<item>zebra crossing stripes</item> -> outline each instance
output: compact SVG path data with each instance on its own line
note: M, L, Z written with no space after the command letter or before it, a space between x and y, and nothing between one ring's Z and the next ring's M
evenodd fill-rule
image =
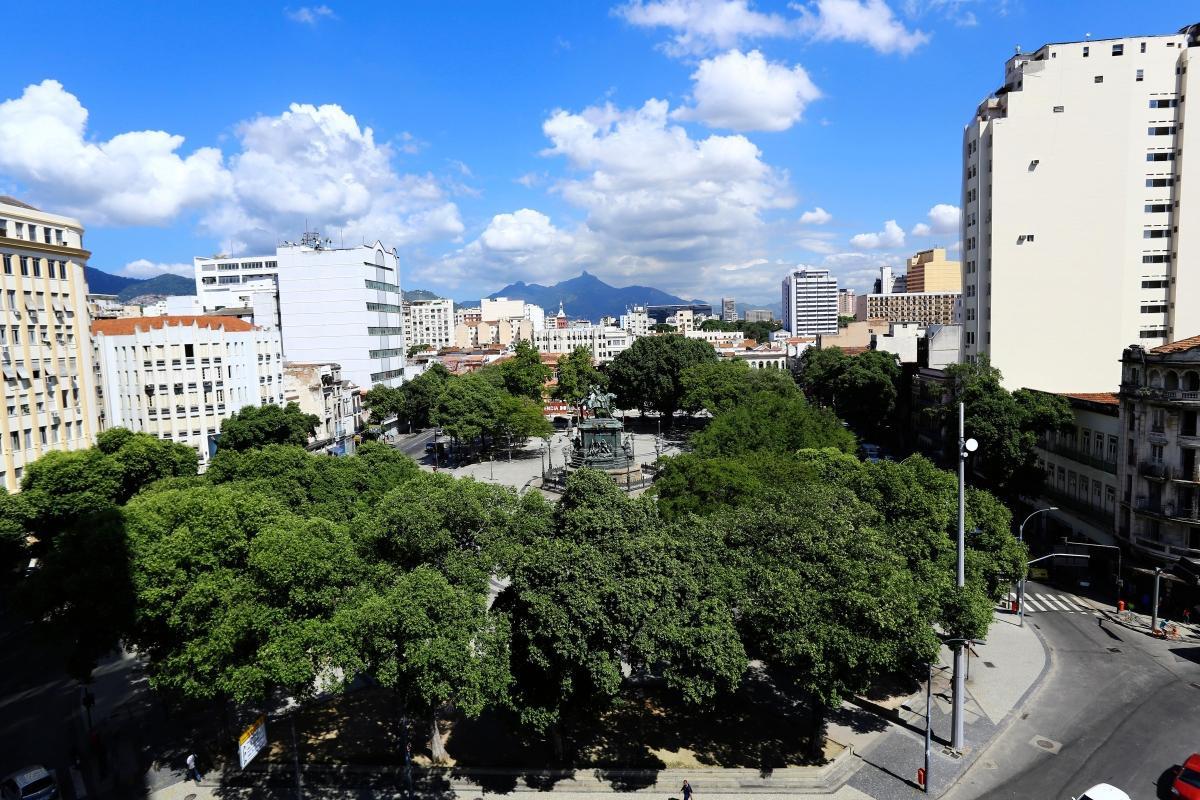
M1075 596L1066 594L1032 593L1027 592L1025 596L1026 611L1041 612L1076 613L1093 613L1094 609L1089 606L1082 600ZM1009 599L1014 601L1018 598L1015 593L1010 593Z

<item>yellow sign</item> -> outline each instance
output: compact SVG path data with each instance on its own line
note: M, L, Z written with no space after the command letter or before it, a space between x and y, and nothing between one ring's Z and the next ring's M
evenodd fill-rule
M1042 567L1032 567L1030 570L1030 577L1036 580L1043 580L1048 578L1049 574L1048 570Z
M239 757L240 767L244 768L265 746L267 742L267 736L265 724L265 716L261 716L242 733L239 739Z

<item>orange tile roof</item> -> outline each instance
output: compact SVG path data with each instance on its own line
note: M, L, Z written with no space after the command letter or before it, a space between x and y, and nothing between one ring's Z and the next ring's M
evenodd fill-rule
M113 319L100 319L93 321L91 328L92 334L121 335L131 335L140 330L160 329L167 326L189 326L194 324L206 328L221 328L228 332L242 332L254 330L255 325L235 317L206 315L181 315L179 316L137 317Z
M1185 351L1196 347L1200 347L1200 335L1165 344L1151 349L1149 353L1166 354Z
M1061 393L1061 396L1074 399L1108 405L1119 405L1119 400L1118 395L1114 393Z

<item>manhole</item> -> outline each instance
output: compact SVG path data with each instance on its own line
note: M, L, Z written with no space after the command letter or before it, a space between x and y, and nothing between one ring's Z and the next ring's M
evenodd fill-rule
M1036 744L1044 749L1053 749L1054 743L1048 740L1042 739L1037 739Z
M186 794L184 800L196 800L197 795L193 793L194 794Z
M985 666L991 668L995 668L995 664L989 661L985 661L983 662Z
M1108 647L1110 648L1107 648L1109 652L1114 653L1119 653L1121 652L1120 648L1112 647Z
M1034 736L1029 743L1040 750L1053 754L1057 754L1062 749L1062 743L1049 739L1043 736Z

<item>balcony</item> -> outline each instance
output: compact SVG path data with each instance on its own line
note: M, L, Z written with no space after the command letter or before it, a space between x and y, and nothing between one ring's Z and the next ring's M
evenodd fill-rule
M1134 387L1127 384L1122 384L1122 394L1153 401L1182 402L1195 402L1200 403L1200 391L1192 391L1173 389L1166 389L1146 387Z
M1139 472L1145 477L1149 479L1164 480L1171 479L1173 472L1173 468L1164 462L1154 461L1144 461L1139 466Z
M1106 530L1112 530L1114 523L1114 510L1096 506L1086 501L1048 484L1044 484L1041 493L1044 498L1063 508L1071 511L1085 518Z
M1115 475L1117 471L1117 463L1115 457L1111 459L1095 455L1081 450L1068 444L1051 441L1039 442L1038 446L1048 452L1064 457L1081 464Z

